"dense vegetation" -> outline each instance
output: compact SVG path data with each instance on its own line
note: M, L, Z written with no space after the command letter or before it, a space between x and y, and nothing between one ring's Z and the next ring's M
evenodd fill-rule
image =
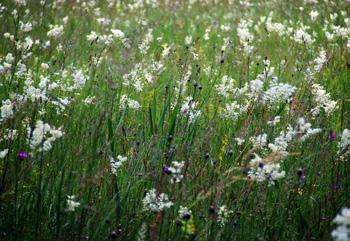
M350 204L349 160L350 156L350 24L348 0L238 1L192 0L188 1L158 0L85 0L5 0L0 3L0 79L0 240L267 240L349 240L350 210L342 208Z

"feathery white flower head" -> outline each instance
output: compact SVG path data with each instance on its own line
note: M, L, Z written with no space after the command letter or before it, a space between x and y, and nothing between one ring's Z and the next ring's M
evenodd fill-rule
M337 215L333 221L333 222L337 224L337 228L334 230L333 230L331 234L335 241L349 241L350 239L350 209L348 208L343 208L339 214L337 214Z
M172 205L173 207L173 202L169 201L168 195L163 193L159 194L156 193L156 189L151 189L146 195L142 202L143 202L144 209L147 210L154 212L158 212L162 211L167 208L170 208Z
M119 156L118 154L117 159L115 159L112 157L110 157L110 163L111 171L114 175L118 175L117 174L118 169L122 166L123 163L127 161L127 157L124 157L120 155Z
M80 203L76 201L73 200L76 198L74 195L70 196L68 194L67 199L67 206L66 211L72 212L76 210L76 207L77 209L80 205Z
M338 155L340 156L340 160L345 161L346 161L347 157L349 157L350 155L350 130L348 129L344 129L341 135L341 139L339 143L338 144Z

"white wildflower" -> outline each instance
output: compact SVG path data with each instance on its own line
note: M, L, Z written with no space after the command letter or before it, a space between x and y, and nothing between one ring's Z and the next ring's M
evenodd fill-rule
M265 133L262 134L255 137L251 137L250 140L252 143L254 147L259 147L266 146L267 144L267 134Z
M57 129L44 122L40 120L39 119L36 123L36 124L34 129L28 128L28 141L32 150L34 150L38 148L39 151L47 151L51 149L52 147L52 143L56 140L62 137L64 133L61 130L61 128Z
M188 119L189 123L193 123L201 114L201 110L197 110L198 102L194 101L192 97L188 96L189 97L186 97L180 109L180 112L184 115L188 117Z
M268 125L272 126L276 126L280 121L280 116L276 116L275 118L274 116L274 119L270 121L267 122Z
M14 104L8 99L4 101L2 101L2 105L0 109L1 113L1 117L0 121L3 120L5 120L13 117L14 113Z
M313 9L310 13L310 17L313 22L316 20L319 15L318 11L314 10Z
M319 72L327 61L327 58L325 50L322 48L320 51L319 55L314 61L314 68L315 72Z
M68 194L67 199L67 206L66 211L73 212L80 206L80 203L76 201L74 201L75 197L74 195L70 196Z
M5 149L2 151L0 151L0 159L4 158L8 153L9 151L9 149Z
M246 111L247 107L239 104L235 101L234 102L226 104L226 105L223 112L223 117L232 119L234 120L238 118L240 114Z
M113 35L113 37L120 39L122 39L126 36L125 35L121 30L117 29L111 29L111 31Z
M265 181L269 182L269 185L274 185L276 181L285 177L285 171L281 170L281 167L279 163L261 163L261 161L258 165L252 166L252 167L248 172L248 176L254 180L258 181L259 182L265 182Z
M338 214L337 215L333 221L336 225L337 223L337 228L334 230L333 230L331 234L335 241L349 241L350 239L350 209L348 208L344 208L340 211L342 212Z
M138 101L130 99L130 98L125 95L123 95L120 100L120 108L123 109L129 108L132 109L136 110L140 109L141 106L140 105Z
M262 97L262 102L270 105L282 102L288 101L293 95L296 89L297 88L288 84L278 83L279 84L274 84L266 91L264 93Z
M146 195L142 202L143 202L144 209L150 211L154 212L158 212L162 211L167 208L170 208L172 205L173 207L173 202L169 201L168 195L163 193L159 194L156 193L156 189L151 189Z
M230 217L233 213L233 211L228 209L226 206L227 205L223 205L219 207L218 214L218 218L217 220L220 226L223 227L227 222Z
M117 159L115 159L112 157L110 157L110 165L112 174L117 175L118 168L119 169L122 165L123 163L127 161L127 157L126 157L119 155L118 154Z
M235 137L235 141L238 143L236 144L240 146L246 141L244 139L237 137L236 139Z
M52 37L56 39L58 39L62 36L64 28L62 24L61 26L55 25L50 25L50 29L47 33L48 38L49 37Z
M182 170L185 164L186 163L182 161L182 162L173 161L170 167L168 167L168 171L170 172L171 176L171 183L179 183L183 179Z
M341 135L341 139L339 143L338 144L338 155L340 156L340 160L345 161L346 161L347 157L349 157L350 155L350 130L348 129L344 129Z
M180 206L179 209L178 214L179 212L179 218L182 219L189 217L192 215L192 211L187 207L183 206Z
M320 110L323 109L328 117L335 109L336 111L337 103L337 102L332 100L330 94L326 92L326 91L321 85L317 84L313 84L311 87L311 92L313 96L314 102L315 100L316 106L311 111L311 112L314 118L320 114Z

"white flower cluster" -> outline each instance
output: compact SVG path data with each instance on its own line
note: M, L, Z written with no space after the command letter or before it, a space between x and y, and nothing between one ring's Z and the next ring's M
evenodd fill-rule
M127 157L124 157L120 155L118 155L116 160L112 157L110 157L110 166L112 174L117 175L118 168L119 169L122 165L123 163L127 161Z
M268 17L266 23L266 30L269 32L279 34L277 35L281 37L286 34L286 26L284 24L276 22L272 22L272 18L270 17Z
M239 23L237 30L237 34L239 38L241 44L245 53L248 54L252 53L252 52L254 48L251 44L254 39L254 36L251 32L250 34L249 27L253 26L252 25L252 21L242 20Z
M198 102L194 101L192 97L188 96L189 97L186 97L181 107L180 111L181 113L189 118L189 123L193 123L201 114L201 112L200 110L196 110L197 105L198 107Z
M312 127L311 123L309 123L303 118L299 118L297 122L297 127L295 131L296 134L301 135L300 139L301 141L305 141L307 139L311 136L319 133L322 132L322 129L318 128L312 128L311 125Z
M227 103L223 111L223 117L226 118L230 119L235 120L243 113L247 110L247 106L239 104L235 101L231 103Z
M172 205L173 207L173 202L169 201L168 195L163 193L162 193L158 195L156 191L156 189L151 189L146 195L143 200L142 202L143 202L144 209L150 211L154 212L158 212L162 211L167 208L170 208Z
M263 182L267 181L270 185L274 185L277 180L284 178L286 174L284 170L281 170L281 167L279 163L264 163L262 162L262 158L256 154L255 153L255 157L250 161L251 168L248 172L248 176L254 180L258 181L259 182Z
M53 127L46 123L40 120L39 119L36 123L36 124L34 129L28 128L28 141L32 150L45 151L49 151L52 147L52 143L59 138L63 136L64 133L61 130L61 128L55 129L57 128Z
M334 230L333 230L331 234L335 241L350 241L350 208L343 208L340 214L337 214L337 215L333 221L333 222L337 224L337 228Z
M4 101L2 101L2 105L0 109L1 114L0 117L0 121L4 121L5 120L13 117L14 113L14 104L8 99Z
M263 147L267 145L267 134L265 133L261 134L260 135L251 137L250 140L252 143L254 147Z
M15 59L12 53L8 53L4 59L2 63L1 65L0 63L0 74L2 74L9 71L11 68ZM1 61L3 59L1 58L0 58Z
M160 61L151 61L151 63L147 65L143 63L139 63L135 64L133 68L128 74L124 74L123 77L123 85L128 86L132 85L135 89L135 90L139 92L142 91L145 84L153 83L157 76L159 76L165 69L164 64Z
M330 96L322 86L318 84L313 84L311 88L311 92L313 96L314 102L315 100L316 106L311 111L312 115L315 117L320 114L320 110L323 109L328 117L334 110L336 110L337 105L337 101L333 101Z
M19 94L17 95L17 99L22 102L29 101L33 102L37 101L41 102L44 101L48 102L57 107L56 112L60 113L65 110L67 106L71 103L73 97L79 95L81 90L84 86L89 77L80 69L73 69L70 80L67 69L62 71L54 74L54 80L49 77L50 76L40 75L39 82L35 81L32 77L33 73L30 71L26 73L23 90L23 95ZM49 68L48 64L42 63L41 67L45 70ZM55 76L59 76L58 78Z
M0 141L3 140L9 141L10 140L15 140L15 139L18 135L18 130L14 129L6 129L4 133L3 134L2 139L0 136Z
M0 151L0 159L4 158L5 156L6 158L7 153L8 155L9 149L5 149L2 151Z
M225 74L222 78L222 79L221 83L216 85L216 89L221 96L226 97L230 94L232 94L234 90L234 79L230 78L226 75Z
M150 45L153 40L153 29L148 29L148 31L144 37L142 43L139 44L138 48L141 54L147 54L147 52L150 47Z
M79 69L77 70L75 70L72 74L73 81L73 85L68 88L69 91L78 90L82 89L82 88L85 84L88 79L88 76L85 75L83 71L84 70Z
M233 211L228 209L226 206L227 205L222 205L221 207L220 205L218 212L218 216L217 220L220 226L222 227L226 224L230 217L233 213Z
M86 37L88 41L92 42L101 43L107 46L111 45L113 42L113 40L120 40L124 46L124 47L128 48L130 47L129 43L129 39L125 37L125 34L119 29L110 29L111 33L109 34L98 34L97 32L93 31L90 32Z
M262 80L258 79L253 79L255 80L251 80L249 83L245 83L245 84L242 88L238 89L237 90L237 95L240 96L246 96L248 101L251 102L255 102L259 100L263 91L263 87L264 83Z
M181 162L173 161L168 169L171 173L171 183L179 183L183 179L182 170L185 164L185 162L183 161Z
M282 170L280 165L283 161L288 155L287 149L289 144L292 140L296 138L302 142L314 135L323 131L319 128L312 128L310 123L308 123L304 118L300 118L297 120L297 124L295 128L289 125L286 132L285 131L281 131L279 136L276 137L273 142L267 144L267 134L262 134L256 137L251 138L250 140L255 147L263 147L267 145L268 149L275 155L274 161L267 162L261 158L258 154L254 153L255 157L249 163L251 168L248 172L249 177L260 182L268 181L270 185L273 185L275 181L284 177L286 173Z
M316 72L320 72L322 68L327 62L328 61L326 53L324 49L322 47L319 54L320 55L316 57L314 61L314 71Z
M340 160L345 161L348 159L346 158L350 156L350 130L348 129L344 129L342 133L340 142L338 144L338 155L340 156Z
M281 117L279 116L275 116L273 120L267 122L268 125L272 126L276 126L280 121Z
M297 88L288 84L280 83L275 83L277 84L272 84L268 90L264 92L264 93L262 97L262 103L267 104L271 105L290 100L294 93L296 89Z
M187 207L184 206L180 206L179 208L178 215L179 213L179 218L182 219L187 216L188 216L192 215L192 211Z
M315 39L306 31L311 28L308 26L302 26L298 29L297 29L291 39L300 44L304 44L308 46L313 44L315 41Z
M141 107L138 101L131 99L126 95L123 95L120 100L120 108L124 110L125 109L129 108L130 109L139 110Z
M56 25L50 25L50 29L47 33L47 36L50 37L54 38L55 39L59 39L63 34L64 28L61 24L60 26Z
M74 195L69 196L68 194L67 199L67 206L66 211L70 212L74 212L76 209L77 208L80 206L80 203L76 201L73 200L76 198Z

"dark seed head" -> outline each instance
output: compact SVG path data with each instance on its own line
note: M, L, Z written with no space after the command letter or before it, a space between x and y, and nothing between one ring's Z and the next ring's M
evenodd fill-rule
M181 227L182 226L182 222L180 220L176 220L175 224L177 225L175 226Z
M189 220L191 218L191 214L187 213L183 216L184 221L185 220Z
M171 169L170 171L169 167L165 166L163 168L163 172L168 175L172 174L171 173Z
M210 206L209 209L209 213L213 214L214 212L215 214L215 207L214 206Z
M298 169L297 174L299 178L304 174L302 173L304 173L302 169Z
M117 237L117 232L113 230L110 234L110 236L112 239L116 239Z

